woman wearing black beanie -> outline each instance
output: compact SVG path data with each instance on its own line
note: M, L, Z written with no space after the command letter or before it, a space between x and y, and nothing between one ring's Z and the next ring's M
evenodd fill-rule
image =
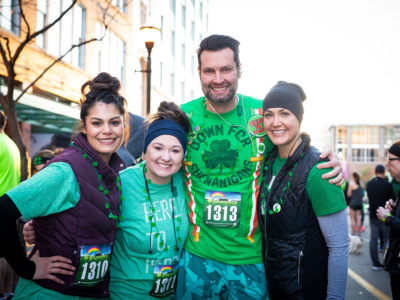
M341 188L331 184L322 178L323 173L316 166L325 161L319 158L320 152L310 145L310 135L299 132L304 113L303 101L307 98L302 88L296 84L280 81L270 91L263 101L264 129L275 146L272 152L267 155L264 161L264 180L258 202L258 212L264 239L263 254L269 290L272 299L344 299L346 289L348 245L346 204Z

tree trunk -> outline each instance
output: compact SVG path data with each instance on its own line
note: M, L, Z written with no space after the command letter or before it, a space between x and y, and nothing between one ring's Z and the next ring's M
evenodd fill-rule
M29 178L30 176L30 160L26 147L24 143L18 121L16 110L16 105L13 99L13 92L14 84L10 84L8 81L8 91L7 95L3 98L6 105L3 106L4 109L7 116L7 122L10 132L10 136L17 146L20 152L21 160L21 182Z

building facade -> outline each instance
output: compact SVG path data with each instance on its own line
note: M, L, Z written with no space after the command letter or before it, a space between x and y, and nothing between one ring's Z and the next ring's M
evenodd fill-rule
M133 38L134 42L135 67L136 71L147 69L147 52L143 39L140 35L140 28L144 25L151 25L157 27L161 30L159 40L155 44L151 57L152 61L151 88L151 112L155 112L160 102L164 100L173 101L179 104L187 102L202 95L201 87L197 68L198 62L196 51L202 39L208 35L208 18L209 0L145 0L136 2L134 9L135 13ZM135 98L142 101L135 101L135 107L130 109L135 113L145 115L147 94L146 95L147 73L135 72L134 89Z
M326 136L326 145L337 153L342 161L346 177L350 175L354 172L358 172L361 176L364 182L368 181L373 176L375 166L379 164L385 165L388 150L393 142L400 139L400 124L361 125L340 124L330 126Z
M29 150L32 136L38 134L72 133L79 119L79 110L78 106L81 95L80 89L83 83L92 78L100 72L107 72L121 80L123 85L122 93L127 99L129 104L133 107L133 89L129 82L133 80L134 74L128 70L132 69L133 57L129 54L132 48L133 30L132 24L133 14L133 2L128 0L112 0L111 2L103 0L79 0L76 5L48 30L28 43L22 52L17 62L16 69L17 74L16 81L15 98L19 95L23 89L39 77L42 72L60 57L65 56L45 73L21 99L17 105L17 113L23 129L25 142ZM32 33L56 21L60 16L73 2L69 0L33 0L23 3L22 9ZM7 38L12 52L19 46L26 36L28 27L21 16L21 8L16 0L1 0L0 35ZM1 91L6 94L7 90L4 79L7 75L4 62L0 60ZM100 40L88 43L70 50L72 46L96 38ZM1 43L5 47L5 39Z

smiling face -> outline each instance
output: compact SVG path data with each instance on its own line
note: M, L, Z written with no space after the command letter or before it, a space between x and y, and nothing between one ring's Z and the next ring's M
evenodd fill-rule
M400 160L388 160L385 165L387 167L389 174L390 172L391 177L396 178L396 180L400 178ZM388 153L388 157L391 158L400 158L390 153Z
M238 86L238 80L241 76L234 60L234 53L229 47L221 50L215 51L204 50L201 55L201 67L198 69L203 92L207 99L214 103L221 104L226 103L233 99L236 93Z
M85 124L81 121L83 127L82 132L87 135L87 140L89 143L104 161L108 163L112 155L122 144L124 136L124 125L123 118L118 109L114 104L106 104L102 102L97 102L90 110L85 120Z
M179 141L176 137L168 135L161 135L154 139L148 146L146 150L145 156L147 171L146 175L147 179L151 179L153 183L158 184L165 184L170 181L172 176L179 171L184 156L183 149Z
M300 124L298 120L294 114L288 110L283 108L270 108L264 112L264 128L266 133L274 145L278 146L280 154L285 153L289 154L290 149L296 141L299 136L300 132Z

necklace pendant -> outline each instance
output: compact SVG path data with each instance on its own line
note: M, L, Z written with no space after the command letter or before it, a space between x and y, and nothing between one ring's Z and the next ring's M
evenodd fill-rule
M279 213L281 210L281 205L278 203L277 203L273 205L273 210L275 213Z

